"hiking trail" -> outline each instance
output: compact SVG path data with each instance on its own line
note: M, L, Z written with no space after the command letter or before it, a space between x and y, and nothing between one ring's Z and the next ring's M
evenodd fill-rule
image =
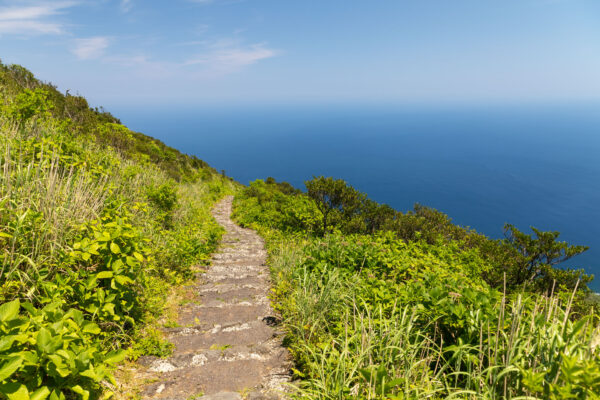
M169 358L144 357L141 361L158 379L145 387L141 398L149 400L188 400L192 399L219 400L231 400L246 399L252 400L284 398L285 384L290 378L290 354L282 345L282 332L277 329L278 319L271 306L268 296L270 285L269 267L265 264L267 255L262 238L252 230L239 227L230 218L232 207L232 196L227 196L214 207L213 216L226 230L219 249L206 273L199 274L193 289L197 300L179 307L179 328L165 329L167 339L175 345L173 353Z

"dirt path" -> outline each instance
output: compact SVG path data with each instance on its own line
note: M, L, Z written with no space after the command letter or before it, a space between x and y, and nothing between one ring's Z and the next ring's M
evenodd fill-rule
M215 218L226 230L220 250L213 258L212 265L205 274L200 275L195 290L199 300L181 307L179 315L180 328L168 329L168 339L176 345L172 356L166 359L149 360L149 370L159 373L159 380L146 387L143 399L187 400L194 399L279 399L284 385L289 379L289 354L281 345L281 332L277 331L275 314L267 297L270 288L268 268L265 264L266 254L262 238L252 230L242 228L231 222L232 197L227 197L215 206L213 213Z

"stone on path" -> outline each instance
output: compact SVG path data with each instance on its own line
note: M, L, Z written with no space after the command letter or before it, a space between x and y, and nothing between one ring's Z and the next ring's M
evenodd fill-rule
M150 371L156 372L159 379L145 388L143 399L180 400L194 399L217 400L235 400L245 398L251 400L284 398L283 393L290 376L290 357L288 351L281 345L282 333L277 330L276 323L277 319L267 296L270 288L269 270L265 264L266 254L262 238L255 231L241 228L231 221L232 197L228 196L216 205L213 211L214 218L226 229L219 252L213 256L212 265L207 272L199 276L195 290L199 301L181 307L178 321L181 328L167 329L169 340L176 345L170 358L162 359L145 357L144 363L148 365Z

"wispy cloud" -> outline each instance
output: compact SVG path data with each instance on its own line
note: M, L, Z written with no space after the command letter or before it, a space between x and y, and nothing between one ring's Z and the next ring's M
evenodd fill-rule
M187 0L192 3L202 4L206 5L207 4L224 4L222 5L239 3L244 1L246 0Z
M122 67L136 74L136 77L143 77L155 79L162 79L170 77L174 75L178 76L180 71L178 70L179 66L178 64L173 62L156 60L149 56L144 54L139 54L135 55L114 55L105 57L101 60L106 63Z
M203 49L194 56L184 61L160 60L146 54L130 55L112 55L100 57L102 62L119 66L135 72L136 76L152 77L161 80L176 76L185 76L200 79L210 79L227 75L238 71L247 66L277 55L276 51L267 47L262 43L245 46L234 40L225 39L213 42L198 42L193 44L199 45ZM193 43L185 43L191 45Z
M60 34L64 32L63 25L57 21L53 21L50 17L63 13L65 9L74 6L77 2L54 2L52 5L47 2L37 2L26 5L3 7L0 8L0 34L22 34L26 35L45 34Z
M87 38L75 39L73 48L71 50L74 55L78 58L84 60L91 59L95 59L103 56L106 49L109 45L109 38L102 36Z
M120 8L123 13L127 13L128 12L132 9L133 5L133 1L131 0L121 0L120 4Z
M210 72L227 74L238 70L246 66L257 63L258 61L274 57L277 53L276 51L267 47L265 43L259 43L245 46L234 40L224 39L205 45L204 51L196 55L185 62L184 66L200 65Z

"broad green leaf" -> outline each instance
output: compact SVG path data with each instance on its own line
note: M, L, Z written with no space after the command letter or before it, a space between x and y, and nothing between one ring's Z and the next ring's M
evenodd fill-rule
M49 354L48 357L52 362L56 371L60 376L64 378L70 375L71 373L72 372L67 369L67 366L61 357L57 355L51 354Z
M51 392L49 400L63 400L65 397L63 393L60 391L55 389Z
M115 254L119 254L121 253L121 249L120 248L115 242L111 242L110 247L111 252Z
M17 338L17 335L6 335L8 336L0 337L0 352L3 352L9 349Z
M34 365L38 363L39 359L39 358L36 352L32 350L33 351L29 351L21 352L20 354L24 361L30 365Z
M113 276L113 272L111 271L103 271L99 273L95 276L99 279L112 278Z
M15 356L10 358L0 366L0 382L4 381L17 371L22 364L23 360L21 356Z
M106 390L103 394L101 398L101 400L107 400L113 397L114 396L114 392L109 390Z
M70 309L65 316L65 318L71 318L79 325L83 324L84 320L84 318L83 314L80 310L74 309Z
M81 376L90 378L91 379L97 382L98 380L99 382L102 378L94 371L92 366L90 366L90 368L80 373Z
M103 234L97 236L97 239L100 241L105 241L105 242L110 240L111 238L109 233L105 231L101 233Z
M88 252L95 255L99 255L98 249L101 248L99 247L101 246L96 243L94 243L88 248Z
M74 360L74 355L70 352L64 349L60 349L55 352L55 353L62 357L64 359L72 362L73 358Z
M128 284L133 283L133 280L126 276L123 275L119 275L115 277L116 282L120 284L120 285L124 285Z
M12 238L12 235L2 232L0 232L0 237L8 238Z
M80 394L83 400L88 400L90 395L89 391L88 391L84 389L79 385L75 385L70 388L72 391L78 394Z
M137 252L133 252L133 256L139 261L142 262L144 261L144 257L139 253Z
M106 303L102 308L102 310L113 316L115 315L115 304L113 303Z
M41 328L39 332L38 333L36 340L37 348L43 352L49 353L51 350L50 351L50 346L52 338L50 331L45 328Z
M45 386L42 387L38 389L30 395L30 400L43 400L47 398L50 394L50 390Z
M17 317L20 307L20 303L18 299L13 300L13 301L0 305L0 322L4 322L13 319Z
M4 394L9 400L30 400L29 392L25 385L17 382L13 382L0 385L0 393Z
M116 364L122 362L127 356L129 352L124 349L120 349L122 350L115 351L108 353L104 361L105 362L109 364Z
M101 332L100 328L96 324L92 322L87 321L82 324L82 332L87 333L89 333L95 335L100 334Z

